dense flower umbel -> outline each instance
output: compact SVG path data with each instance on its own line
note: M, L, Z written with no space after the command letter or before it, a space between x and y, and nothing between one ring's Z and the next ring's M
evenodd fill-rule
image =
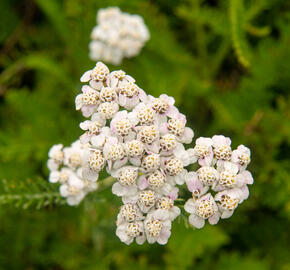
M117 234L123 242L130 244L136 237L137 243L143 243L146 239L150 242L165 243L170 234L171 223L180 213L179 207L173 205L178 196L177 184L183 184L187 174L185 167L192 163L192 150L185 150L183 144L192 142L193 131L186 126L186 119L174 105L174 98L163 95L157 98L148 95L136 84L134 79L122 71L109 72L107 67L99 61L95 68L85 73L81 80L89 84L88 89L93 89L96 98L89 104L84 102L83 93L76 98L77 109L82 108L83 116L92 118L81 123L81 128L86 131L81 137L81 142L88 143L89 147L84 156L83 175L88 180L93 182L97 180L99 172L105 167L110 175L118 180L112 187L113 194L121 197L124 204L118 216L117 229ZM133 219L137 212L144 218ZM125 212L128 217L124 218Z
M185 149L184 145L191 143L194 133L186 124L186 118L174 105L174 99L165 95L161 95L157 98L147 95L136 83L134 79L121 70L110 72L107 66L99 61L94 68L88 71L81 77L81 81L88 84L83 86L81 94L76 97L76 108L81 110L83 115L89 119L81 123L80 127L84 132L78 141L68 148L64 148L61 144L52 147L49 153L48 166L51 172L49 181L61 183L60 194L67 198L68 204L74 205L79 203L89 191L96 189L100 171L105 169L116 181L112 187L112 193L121 198L123 204L117 217L117 224L116 234L123 243L130 244L135 240L139 244L143 244L146 240L150 243L166 244L171 233L171 222L180 215L180 208L174 205L179 193L178 185L186 184L193 197L186 202L184 209L190 213L189 221L193 226L200 228L204 226L206 220L215 225L220 219L231 217L236 207L248 198L249 192L247 185L253 183L253 179L250 173L246 168L250 161L250 150L242 145L232 152L230 139L220 135L209 138L200 138L196 140L196 146L192 149ZM111 9L109 13L104 12L99 16L103 19L112 20L119 10ZM194 172L187 172L186 167L197 161L201 167Z
M82 200L88 193L97 189L97 184L88 180L82 176L84 157L88 147L88 143L84 145L79 142L81 141L76 141L69 147L62 148L62 145L57 145L53 146L49 152L49 156L48 167L50 170L49 181L52 183L60 183L60 192L61 196L65 197L69 205L75 205L79 204Z
M93 60L101 60L116 65L120 64L125 57L128 58L138 55L145 43L149 38L150 34L141 16L137 15L133 15L123 12L117 7L111 7L99 10L97 16L97 21L98 25L94 27L91 36L92 40L89 45L90 53L90 58Z
M249 196L248 184L253 184L253 179L250 172L245 169L250 162L250 150L241 144L235 151L231 151L231 140L221 135L216 135L211 138L205 138L201 137L196 140L196 145L193 151L192 159L197 160L201 166L197 171L188 173L186 179L186 183L189 191L192 192L192 198L187 201L185 205L185 210L190 213L189 222L197 228L203 227L206 219L212 224L216 224L220 218L229 218L237 207ZM217 193L213 198L211 191Z

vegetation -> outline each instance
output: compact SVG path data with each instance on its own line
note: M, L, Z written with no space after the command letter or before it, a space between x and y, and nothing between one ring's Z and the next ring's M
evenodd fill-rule
M114 0L103 1L97 0L1 0L0 5L0 161L0 269L137 269L248 269L278 269L285 270L290 268L289 248L290 202L289 154L290 150L290 99L289 95L290 77L290 23L289 2L281 0L220 0ZM195 137L222 134L232 137L233 147L243 143L252 150L252 160L250 168L256 183L250 187L251 197L237 209L233 217L214 226L207 225L203 230L185 229L183 218L175 221L171 238L166 246L148 245L138 246L134 244L128 247L121 243L115 235L114 221L120 202L106 187L92 194L78 207L68 207L58 193L57 186L47 183L48 171L46 167L47 153L51 145L61 142L68 146L82 133L77 124L82 120L81 114L74 111L74 98L81 86L79 79L83 72L93 67L95 63L88 59L88 45L97 10L107 6L118 6L125 11L142 15L150 30L151 38L139 56L124 61L120 67L109 66L111 70L122 69L135 78L138 85L154 96L164 93L174 96L181 111L188 116L189 125L195 132Z

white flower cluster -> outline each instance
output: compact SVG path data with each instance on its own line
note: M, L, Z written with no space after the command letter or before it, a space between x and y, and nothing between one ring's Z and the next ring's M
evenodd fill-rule
M89 45L90 53L90 58L95 61L100 60L116 65L120 64L124 57L130 58L138 55L143 46L150 36L148 29L144 23L143 18L138 15L133 15L123 12L116 6L98 10L97 19L98 25L94 27L91 36L92 40Z
M207 218L211 224L216 224L220 218L227 218L231 216L236 207L248 197L249 193L247 184L253 184L253 178L246 168L250 161L250 150L242 145L232 152L230 139L220 135L212 138L200 138L196 140L195 148L186 150L183 144L190 144L193 138L193 131L186 126L186 118L174 105L174 99L164 94L157 98L146 94L136 83L134 79L121 70L110 72L107 66L99 61L94 68L82 74L81 81L87 84L82 87L82 93L75 98L76 109L81 111L84 117L89 119L79 124L84 133L80 137L71 147L65 148L61 145L54 145L49 153L48 167L51 171L50 182L59 182L61 195L67 198L68 205L77 205L87 193L97 188L97 181L100 173L104 168L116 181L112 187L112 193L121 198L123 203L117 217L117 226L116 233L122 242L129 244L135 240L139 244L143 244L146 240L150 243L166 244L171 233L171 223L182 212L174 204L178 196L178 185L186 184L193 197L185 203L185 210L190 213L189 222L197 228L203 227ZM197 161L201 167L195 172L189 172L184 168Z
M188 173L186 183L189 191L192 192L192 198L187 201L185 205L185 210L190 214L189 221L195 228L203 228L206 218L212 226L217 223L221 217L222 219L231 217L234 211L249 195L248 184L253 184L253 179L251 173L245 169L250 162L250 150L242 144L236 150L232 151L231 146L231 140L221 135L216 135L211 138L197 138L193 154L201 167L195 172ZM214 195L210 192L210 190L216 194Z
M174 105L174 99L162 94L158 99L146 94L141 88L137 86L134 79L121 71L109 72L108 68L102 63L98 62L93 70L88 71L82 76L81 81L90 83L82 88L82 93L76 97L76 108L81 109L84 116L90 118L79 125L85 132L80 139L82 143L90 145L84 158L83 177L92 182L97 181L99 172L105 167L110 175L118 180L112 187L112 192L121 198L124 204L121 208L117 221L117 234L122 241L129 244L136 238L137 243L142 244L146 239L150 243L157 242L164 245L170 235L171 222L180 214L180 209L173 204L178 195L178 189L175 185L184 183L187 172L184 168L190 164L192 158L189 151L185 150L183 144L192 142L193 131L186 126L186 119Z
M93 191L97 189L97 183L86 180L82 175L83 157L88 145L82 145L78 139L69 147L63 148L62 144L55 145L50 149L49 154L49 159L47 165L50 171L49 180L52 183L60 183L60 192L61 196L66 198L68 205L75 205L79 204L82 200L88 193Z

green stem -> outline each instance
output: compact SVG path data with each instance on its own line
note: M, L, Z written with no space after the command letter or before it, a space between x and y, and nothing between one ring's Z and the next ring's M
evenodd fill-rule
M111 177L113 176L109 176L104 179L98 182L99 183L99 187L98 191L102 191L109 187L115 182L115 178Z

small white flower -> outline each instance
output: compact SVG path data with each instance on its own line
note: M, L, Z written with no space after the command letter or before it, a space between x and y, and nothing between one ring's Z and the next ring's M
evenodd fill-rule
M80 80L82 81L80 82L89 82L91 87L97 90L101 90L104 85L104 83L107 79L108 76L110 72L107 66L101 62L97 62L96 66L93 69L88 71L83 74Z
M149 188L154 189L152 190L158 189L162 187L166 181L166 177L161 171L157 170L156 171L149 175L147 178Z
M99 174L100 171L105 167L106 163L106 161L102 152L102 151L96 149L92 150L89 149L85 152L84 157L84 163L83 174L83 178L93 182L97 181Z
M71 173L69 178L65 183L60 186L60 192L61 196L66 198L69 205L78 205L82 200L85 197L86 193L84 190L84 188L85 186L83 181L75 174Z
M144 225L147 239L148 243L152 244L156 242L162 245L165 245L168 241L169 236L170 238L171 232L171 222L169 219L169 215L167 211L160 210L156 210L147 215L147 216L144 222Z
M167 123L161 123L160 128L162 135L165 134L170 133L174 135L175 135L179 142L188 144L189 142L190 144L194 135L193 130L188 127L184 126L186 125L186 117L182 114L178 112L175 112L168 121Z
M185 203L184 208L188 213L190 213L189 219L189 223L195 227L199 229L203 227L205 224L205 220L208 219L209 223L213 225L218 223L217 222L219 221L220 215L218 211L218 207L215 202L211 194L209 193L196 200L194 199L190 199Z
M102 127L105 125L106 121L99 113L94 113L91 118L91 120L87 120L81 123L80 124L81 129L85 131L87 131L80 137L80 141L84 144L85 144L91 141L93 137L94 137L100 134L102 130Z
M72 170L67 168L62 168L58 171L51 171L49 177L49 182L54 183L65 183L67 182L69 178L71 173L72 173Z
M231 140L227 137L222 136L224 135L216 135L212 137L213 146L213 150L214 156L217 160L222 160L227 161L231 160L231 157L232 153L230 145L231 145Z
M143 157L141 165L145 173L146 172L152 172L156 170L160 167L161 163L160 156L157 154L156 154L153 153Z
M112 133L113 133L117 136L123 137L127 136L131 133L134 126L134 125L128 117L128 115L127 111L120 111L116 113L111 122L110 126Z
M143 222L139 221L128 223L130 222L124 222L118 226L117 225L116 234L119 237L121 241L128 245L131 244L136 238L136 243L140 245L142 245L146 240L145 232L144 231Z
M171 151L175 149L177 145L177 141L175 135L171 134L164 134L160 139L160 144L161 150L165 153Z
M145 101L147 100L147 96L145 92L140 88L132 81L125 81L120 83L119 90L119 102L120 106L121 106L128 110L135 108L140 101Z
M178 184L178 185L182 185L185 181L187 172L183 167L183 164L181 160L177 158L173 157L169 158L166 158L163 162L162 166L167 176L167 179L171 179L172 182Z
M214 168L209 166L204 166L197 170L197 172L198 178L201 183L206 186L212 186L216 184L219 179L219 175L218 171Z
M181 212L179 208L180 207L174 206L174 200L168 197L163 197L159 199L158 199L156 203L156 209L161 209L159 210L167 211L169 214L169 220L172 221L177 218L180 214Z
M125 166L115 171L117 172L111 172L111 175L116 178L117 178L118 182L112 185L112 193L118 196L125 196L129 197L135 195L137 191L137 187L136 183L138 175L138 169L137 167L129 166Z
M221 217L222 219L231 217L234 211L238 206L239 204L243 202L244 198L244 194L242 190L240 189L232 189L228 190L225 190L216 194L215 196L215 200L219 202L218 204L219 210L221 213Z
M112 87L119 87L121 83L123 85L124 85L130 82L132 83L136 82L134 81L136 80L129 75L126 75L126 73L124 71L120 70L116 71L114 71L110 73L108 84Z
M113 167L113 169L117 169L126 164L128 159L126 156L126 154L123 143L119 143L117 138L115 137L108 137L103 149L104 156L107 161L108 165L108 170L110 171Z
M79 140L75 141L70 147L67 147L63 149L64 155L64 165L74 169L78 169L77 168L82 166L83 164L83 158L84 152L87 147L86 146L81 144Z
M152 125L148 126L140 126L135 129L138 131L137 138L139 140L143 143L144 143L145 149L148 152L159 153L160 146L159 141L159 133L158 129L155 125Z
M241 187L244 183L244 178L242 177L238 177L238 174L239 170L237 165L231 162L224 162L223 165L223 167L219 174L219 178L216 188L214 185L213 190L217 191L230 188Z
M251 153L249 148L248 148L243 145L239 145L237 149L232 152L232 162L239 164L240 168L238 169L245 169L250 162L251 161L250 157Z
M53 146L52 146L48 153L49 159L47 163L47 165L48 169L52 171L57 170L58 170L59 166L63 163L64 159L63 146L62 144L58 144Z
M202 184L198 178L198 176L196 172L189 172L186 176L185 180L187 187L190 192L192 192L192 196L195 198L198 198L205 194L208 191L209 187Z
M128 203L121 206L120 211L117 217L117 226L118 226L125 222L130 222L139 221L144 219L144 217L140 210L136 204L132 204Z
M76 110L80 110L81 109L83 116L88 117L92 115L97 109L98 106L100 102L99 99L99 92L92 88L92 87L86 85L82 87L82 94L77 95L76 100L75 98Z
M141 160L143 156L145 150L145 146L144 145L141 141L137 140L130 140L124 144L124 148L129 159L130 163L136 166L140 166L141 164Z
M152 190L143 190L145 191L140 191L138 195L137 205L138 205L140 209L143 213L147 213L154 205L155 207L156 199L157 199L156 196L155 192Z
M111 102L115 101L116 103L117 98L117 94L115 89L110 87L103 87L100 92L99 97L101 102Z
M137 115L135 116L137 121L135 121L141 125L153 125L156 118L156 114L152 108L144 103L139 103L133 110L132 114L133 114Z
M213 154L212 145L213 143L211 138L207 138L201 137L196 140L196 144L194 149L194 153L198 161L201 166L210 166L213 158Z
M119 109L119 107L117 103L113 102L105 102L100 104L97 110L101 117L103 117L105 119L111 119L116 114Z

